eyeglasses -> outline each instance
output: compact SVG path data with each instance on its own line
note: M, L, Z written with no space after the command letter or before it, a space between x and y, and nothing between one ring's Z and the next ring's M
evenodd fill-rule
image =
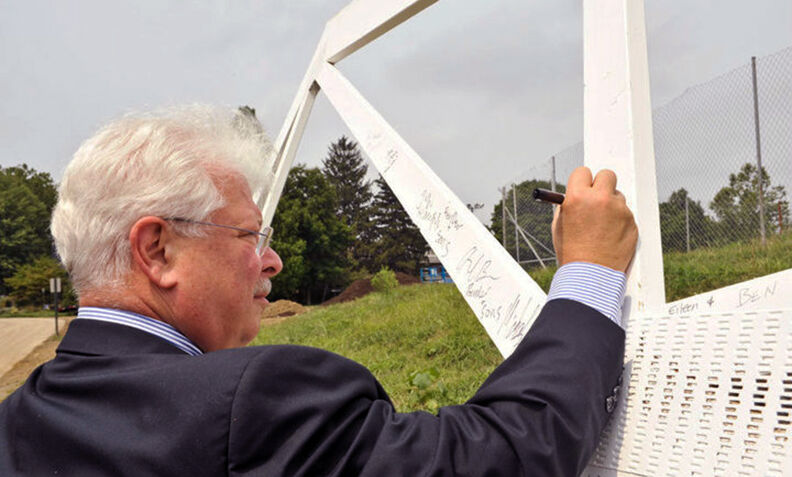
M258 241L256 247L256 252L259 257L263 256L270 244L274 230L270 227L263 227L261 232L259 232L248 229L233 226L217 224L209 222L198 221L184 218L173 217L171 218L164 218L164 220L181 222L218 227L249 233L247 234L258 236Z

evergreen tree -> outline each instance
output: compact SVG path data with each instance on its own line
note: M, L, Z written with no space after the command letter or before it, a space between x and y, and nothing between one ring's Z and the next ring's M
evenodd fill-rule
M347 224L354 228L358 225L367 222L368 216L368 208L372 199L371 182L365 180L368 168L358 148L357 143L343 136L338 140L330 145L327 156L323 161L323 167L322 171L336 190L338 201L337 212Z
M367 261L366 265L369 270L378 270L382 267L387 267L393 270L411 274L417 273L429 247L418 229L414 224L384 179L380 176L375 182L378 190L372 201L372 217L373 223L372 240L357 244L366 251L360 255L365 256Z
M358 242L371 241L370 210L372 197L371 182L366 180L368 168L355 142L343 136L338 140L330 145L327 156L323 161L323 172L330 183L335 188L338 201L336 213L350 228ZM351 246L347 251L348 257L355 268L362 266L362 262L366 262L368 257L361 254L363 247Z

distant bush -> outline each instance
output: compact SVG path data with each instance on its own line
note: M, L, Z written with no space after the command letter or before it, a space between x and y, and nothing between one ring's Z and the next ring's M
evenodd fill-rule
M387 292L396 288L399 284L393 271L386 267L384 267L371 278L371 284L374 290L378 292Z

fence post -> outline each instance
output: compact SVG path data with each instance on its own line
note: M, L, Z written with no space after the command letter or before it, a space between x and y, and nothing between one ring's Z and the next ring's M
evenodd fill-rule
M765 207L764 203L762 165L761 155L760 132L759 117L758 92L756 66L756 56L751 56L753 92L755 132L757 157L758 175L758 186L760 221L760 228L761 244L766 246L765 215Z
M556 190L556 159L554 155L551 158L551 190L555 192ZM556 266L558 267L559 265L557 254L554 253ZM557 205L554 205L553 208L557 207Z
M514 224L515 228L514 233L515 231L515 250L516 260L519 264L520 260L520 247L518 233L518 216L517 207L516 188L516 184L513 183L513 203L515 223Z
M505 186L500 189L502 196L502 243L503 247L507 250L506 245L506 208L507 204L506 203L507 197L506 192L506 188Z
M685 207L686 229L686 244L687 252L690 253L690 234L689 211L689 199L687 195L685 197Z
M782 233L782 229L783 219L781 202L780 201L777 203L778 217L778 234L781 235Z

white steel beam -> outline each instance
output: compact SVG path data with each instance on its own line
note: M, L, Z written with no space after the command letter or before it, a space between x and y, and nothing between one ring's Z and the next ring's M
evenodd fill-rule
M321 39L302 81L274 145L274 152L276 156L273 167L273 180L267 191L254 191L254 200L262 211L263 225L267 226L271 223L287 177L301 140L306 124L319 89L314 80L315 73L323 62L320 58L323 51L324 44Z
M438 0L394 0L390 1L374 0L356 0L349 4L327 23L324 34L325 42L325 52L323 57L327 62L336 63L415 15Z
M613 169L618 177L618 187L624 194L637 222L640 236L637 250L629 273L625 306L625 322L636 311L659 311L665 303L662 254L655 169L651 108L643 0L585 0L583 4L584 30L584 147L585 163L594 173L603 168Z
M418 155L376 111L334 66L327 64L320 70L316 79L330 101L381 174L445 267L468 303L502 354L508 356L524 336L546 300L546 294L508 254L492 235Z

